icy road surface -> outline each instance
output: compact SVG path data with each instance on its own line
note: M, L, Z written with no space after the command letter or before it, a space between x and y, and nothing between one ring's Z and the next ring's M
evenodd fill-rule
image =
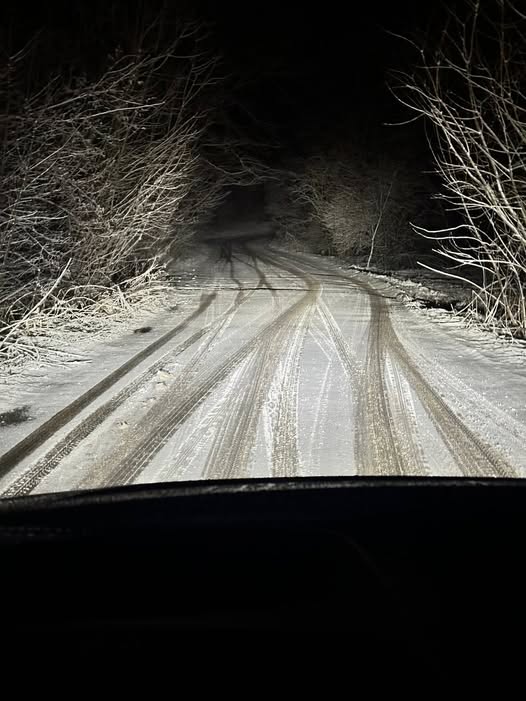
M524 351L510 349L487 334L470 334L469 330L403 305L385 280L342 269L321 257L288 253L268 245L240 242L232 247L211 244L193 272L173 273L185 302L183 309L151 320L152 332L111 343L94 345L81 368L49 370L5 384L1 408L29 405L32 420L13 426L0 427L0 493L5 496L174 480L331 475L422 475L484 477L524 477L526 446L526 369Z

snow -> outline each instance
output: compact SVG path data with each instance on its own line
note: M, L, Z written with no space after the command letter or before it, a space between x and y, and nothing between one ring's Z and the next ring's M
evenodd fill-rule
M407 474L462 475L470 472L468 452L473 449L473 470L505 469L521 477L526 467L526 348L471 326L453 312L416 306L415 299L458 297L459 287L440 281L441 289L422 277L415 280L358 272L339 260L307 254L293 254L251 243L249 249L235 248L232 262L220 259L214 246L203 246L192 257L169 266L175 289L165 308L121 324L101 339L82 334L64 336L70 360L61 364L27 363L15 373L1 373L0 414L28 405L29 418L16 424L0 424L0 456L110 373L194 314L177 334L132 369L0 478L0 493L47 463L33 490L40 492L107 486L124 465L137 463L137 471L128 478L136 482L224 477L352 475L364 469L381 475L391 459L376 462L389 430L398 463ZM124 397L106 417L67 448L55 464L48 458L61 440L66 446L73 431L120 394ZM369 378L376 333L371 324L372 295L377 295L388 316L379 353L378 376ZM385 416L376 416L379 397L368 396L373 380L386 395ZM152 327L148 333L133 333L138 326ZM451 415L461 428L457 434Z

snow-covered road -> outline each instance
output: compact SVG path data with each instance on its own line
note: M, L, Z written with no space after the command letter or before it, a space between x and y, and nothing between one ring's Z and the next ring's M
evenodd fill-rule
M106 350L96 347L91 350L91 371L61 370L6 390L10 405L29 404L36 407L32 421L17 426L0 428L0 491L4 496L173 480L330 475L415 475L505 477L523 476L526 465L526 369L524 353L507 352L505 345L488 334L472 333L440 316L437 320L400 302L386 280L342 269L325 258L290 253L264 243L239 241L230 246L211 245L192 275L173 273L186 301L184 311L152 323L153 333Z

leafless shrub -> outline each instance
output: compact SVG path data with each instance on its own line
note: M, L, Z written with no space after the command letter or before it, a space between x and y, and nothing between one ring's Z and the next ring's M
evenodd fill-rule
M330 152L321 154L308 160L304 170L296 179L293 189L296 196L302 203L309 205L311 211L327 233L332 251L338 255L364 257L369 265L406 250L410 233L408 220L414 206L414 200L406 173L400 173L400 164L386 159L368 160L358 153L335 154Z
M450 228L437 231L419 228L419 232L437 242L437 251L458 269L454 275L472 282L473 270L477 275L471 308L488 325L498 327L518 336L526 336L526 14L511 0L493 0L484 4L478 0L464 0L462 13L449 12L438 46L428 47L414 43L420 59L413 73L398 75L396 94L401 101L424 118L433 128L431 143L437 171L445 185L441 196L450 210L461 216L460 223Z
M74 319L88 327L95 317L119 309L142 288L162 278L162 263L169 252L177 254L188 242L196 225L204 221L223 196L223 180L203 159L198 145L211 117L198 99L201 93L215 81L215 57L199 51L187 52L200 30L197 25L182 26L174 44L158 54L140 50L132 56L115 52L103 74L96 81L81 77L65 80L58 76L34 94L28 94L21 77L30 47L0 67L3 89L0 122L2 187L0 194L0 359L12 360L27 347L19 338L37 333L43 319ZM184 55L179 56L179 44L184 41Z
M307 203L301 202L295 193L295 188L299 175L303 170L303 164L289 162L287 169L280 169L275 180L267 182L265 188L265 212L279 241L281 246L293 251L312 252L328 251L329 243L326 234L319 223L313 219L311 208Z

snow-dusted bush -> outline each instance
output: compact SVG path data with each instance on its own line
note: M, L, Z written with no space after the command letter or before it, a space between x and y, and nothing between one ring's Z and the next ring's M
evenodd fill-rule
M28 97L23 91L25 65L33 53L30 49L3 65L2 115L0 119L1 176L0 205L0 357L11 357L24 348L16 341L40 325L43 317L66 319L74 315L78 323L90 324L90 314L111 313L113 305L126 304L126 294L162 274L161 262L169 248L176 254L193 234L194 226L206 219L222 197L222 177L201 157L200 142L210 117L197 98L205 87L214 81L215 58L199 50L189 51L199 35L198 28L184 26L170 48L152 53L142 49L130 56L117 51L108 60L107 68L95 79L78 76L65 79L59 75ZM177 52L179 40L184 41L184 51Z
M406 250L411 236L409 220L414 213L419 190L418 173L409 172L403 164L394 159L368 159L358 152L341 150L337 152L323 152L307 160L303 169L296 178L293 190L300 201L309 205L313 216L317 219L327 233L332 251L338 255L364 257L369 264L384 261Z

